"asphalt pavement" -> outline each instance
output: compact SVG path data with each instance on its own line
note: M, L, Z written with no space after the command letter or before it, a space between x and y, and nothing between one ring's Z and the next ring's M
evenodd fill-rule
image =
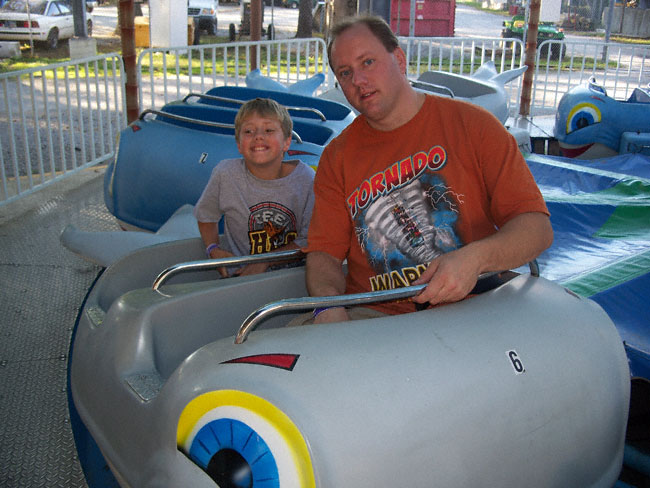
M469 7L462 4L456 3L455 26L455 37L500 37L502 22L506 17L501 15L486 12ZM264 27L273 22L278 39L292 37L297 29L298 9L294 9L276 6L272 7L266 6L264 14ZM117 6L97 6L93 11L94 35L99 36L110 36L114 34L117 23ZM219 6L218 17L218 36L228 36L229 25L233 22L238 30L241 19L240 5L228 3ZM143 13L148 16L148 7L143 5Z
M494 37L498 38L501 36L502 22L508 17L479 10L462 4L456 3L454 37L481 37L490 38Z
M266 28L270 22L275 26L276 38L286 38L293 37L297 29L298 15L298 9L294 9L276 6L272 7L265 7L263 26ZM117 6L106 5L96 7L93 11L92 15L93 19L93 36L98 36L102 37L114 35L117 24ZM239 30L239 25L241 21L241 8L239 4L231 3L219 5L218 16L218 36L228 37L230 23L235 24L237 31ZM143 15L148 17L148 7L145 3L142 7Z

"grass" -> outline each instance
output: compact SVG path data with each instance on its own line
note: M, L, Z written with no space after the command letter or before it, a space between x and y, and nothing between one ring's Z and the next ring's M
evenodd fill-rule
M197 75L223 75L234 76L238 74L243 77L246 73L247 49L239 47L237 51L238 63L232 61L235 47L228 48L228 37L211 36L203 34L200 39L200 45L215 44L223 45L228 51L229 64L225 65L222 54L221 47L216 50L214 62L209 51L205 53L203 68L201 67L199 55L194 51L191 66L187 54L169 54L155 53L151 56L144 56L142 60L142 74L147 76L153 68L153 73L162 73L166 70L176 72L181 75L186 76L190 74ZM0 60L0 73L27 69L42 68L69 61L67 41L55 50L49 50L44 47L35 45L33 56L27 44L23 44L21 48L23 54L21 58L12 58ZM286 74L289 68L287 58L291 57L284 47L279 55L276 48L270 49L268 57L266 48L262 47L260 57L262 64L261 69L265 68L268 59L272 68L279 67L280 72ZM121 48L120 38L115 36L108 38L96 37L98 54L119 52ZM87 75L104 75L103 67L99 65L90 64ZM68 77L76 77L75 67L71 65L68 69ZM315 74L317 65L315 58L311 55L310 64ZM53 71L49 70L44 72L44 76L50 78L54 76ZM58 68L57 77L64 77L64 68ZM141 54L146 48L136 48L136 57ZM86 76L86 71L82 69L79 73L80 77ZM306 53L302 52L300 56L304 59Z
M35 68L42 68L49 65L62 63L70 60L69 54L69 50L67 41L61 41L57 49L51 50L43 46L38 43L34 43L33 53L28 42L21 43L21 57L0 59L0 73ZM119 37L93 37L97 42L97 54L104 54L122 51Z
M198 53L193 52L191 65L187 54L176 55L176 53L164 54L157 52L150 56L143 56L141 63L141 71L144 77L151 72L160 73L172 71L185 76L191 74L196 75L245 76L247 72L247 62L251 55L248 49L240 46L229 46L226 38L202 35L201 40L201 45L220 45L212 52L208 50L204 51L203 67ZM287 52L287 46L282 46L280 51L275 47L269 48L262 46L259 53L261 64L260 69L265 70L269 65L273 75L279 72L285 74L294 72L296 66L291 64L289 60L295 56L295 52ZM302 51L300 55L304 61L308 56L311 69L310 74L315 74L320 60L316 60L313 54ZM227 50L228 65L224 62L223 50Z
M63 63L70 60L67 42L63 41L57 49L50 50L36 43L32 52L28 43L21 43L21 51L22 57L0 59L0 73L36 68L42 68L55 64ZM116 36L110 37L95 37L97 44L97 54L121 53L121 45L120 38ZM226 36L213 36L202 34L200 40L200 45L213 44L220 44L227 45L229 41ZM182 74L189 74L187 55L179 56L179 69ZM154 56L154 71L161 71L163 67L163 57L160 53ZM239 48L239 62L245 66L246 50ZM200 68L198 64L198 56L194 56L193 72L198 75ZM208 69L223 72L223 62L208 67ZM165 60L168 66L176 63L176 56L168 55ZM149 57L144 60L143 73L148 73L149 67ZM137 57L146 48L136 48ZM277 53L272 51L271 60L276 61ZM261 59L266 60L266 52L261 53ZM286 61L282 61L280 65L286 65ZM232 68L228 74L234 74ZM248 40L242 37L242 41ZM281 54L286 55L286 51Z

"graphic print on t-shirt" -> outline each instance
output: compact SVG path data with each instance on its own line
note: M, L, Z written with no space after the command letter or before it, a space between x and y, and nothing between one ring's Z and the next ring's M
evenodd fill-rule
M451 191L439 176L424 172L404 186L397 186L378 196L364 208L359 208L354 220L357 239L359 244L366 254L370 266L378 274L370 279L372 290L409 286L421 273L432 259L441 254L457 248L461 244L456 231L456 223L462 196Z
M291 242L297 237L297 224L295 214L288 208L283 205L276 202L261 202L249 208L250 213L248 227L249 229L250 255L266 253Z

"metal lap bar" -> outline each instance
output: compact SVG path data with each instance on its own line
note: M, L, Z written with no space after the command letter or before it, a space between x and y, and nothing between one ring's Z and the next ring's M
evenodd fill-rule
M153 282L152 289L156 291L170 278L177 274L193 271L202 271L231 266L252 264L263 262L275 263L304 257L304 253L299 249L260 254L256 255L239 256L217 259L211 259L196 261L190 261L177 264L166 269L159 274Z
M150 114L190 123L207 126L223 128L234 129L234 124L228 124L224 123L201 120L162 111L151 109L145 109L141 114L139 118L140 120L144 120L146 115Z
M235 338L235 344L242 344L246 339L249 333L255 329L260 322L273 315L286 312L311 310L320 307L354 306L385 301L390 301L414 296L425 288L426 284L381 291L355 294L320 297L305 297L281 300L270 303L256 310L248 316L242 324Z
M202 98L211 100L220 101L226 102L239 105L242 105L246 102L243 100L235 99L227 97L218 96L205 94L203 93L199 93L189 92L181 101L186 103L188 99L193 98Z
M181 100L185 102L190 98L195 97L241 105L243 105L248 100L242 100L219 96L205 94L199 93L190 93ZM319 110L315 108L309 107L289 106L285 106L286 109L290 111L299 111L313 113L319 117L323 121L327 121L326 116Z
M240 327L235 339L235 344L242 344L248 336L262 321L275 314L310 310L322 307L354 306L413 297L426 288L426 284L381 291L322 297L304 297L281 300L267 304L251 313L244 321ZM529 263L531 276L539 277L539 269L536 259ZM496 275L502 272L487 272L481 274L477 281Z
M430 90L428 91L435 91L445 93L447 93L451 98L455 98L454 92L448 87L427 82L423 81L415 80L411 82L413 87L418 88L425 88Z
M151 114L158 116L165 117L183 122L190 123L212 127L225 128L234 130L234 124L228 124L224 123L201 120L162 111L151 109L145 109L140 115L139 119L143 121L146 115ZM298 144L303 144L302 138L294 131L292 131L292 136Z
M308 107L292 107L288 106L286 107L288 111L307 112L316 114L322 121L327 121L327 119L325 115L319 110L314 108Z

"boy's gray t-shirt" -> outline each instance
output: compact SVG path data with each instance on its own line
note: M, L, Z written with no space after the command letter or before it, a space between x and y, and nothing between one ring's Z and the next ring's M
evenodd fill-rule
M313 186L314 170L299 160L283 161L283 164L296 164L294 170L287 176L274 180L265 180L257 178L248 171L242 158L223 160L216 165L211 174L210 179L194 209L194 215L199 222L218 222L224 215L224 235L226 242L224 246L236 255L258 254L271 251L292 241L301 247L306 246L308 229L314 202Z

